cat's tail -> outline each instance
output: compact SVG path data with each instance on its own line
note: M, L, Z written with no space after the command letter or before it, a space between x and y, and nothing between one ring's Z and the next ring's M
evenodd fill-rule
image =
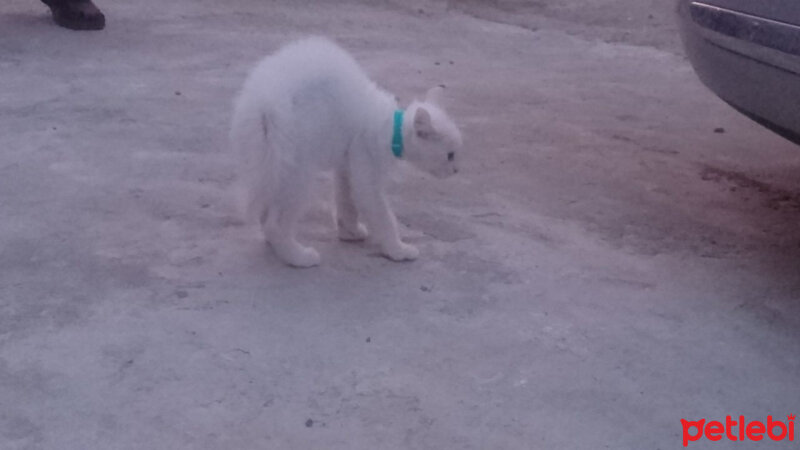
M241 97L236 103L230 133L230 140L233 151L239 163L238 177L234 185L233 192L236 199L236 206L245 225L256 225L261 223L265 217L270 195L271 167L271 153L267 137L268 129L268 123L265 114L261 112L250 102Z

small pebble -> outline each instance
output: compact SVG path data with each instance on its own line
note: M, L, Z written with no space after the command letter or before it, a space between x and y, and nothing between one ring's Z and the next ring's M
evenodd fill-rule
M313 420L309 418L305 423L305 426L310 428L311 427L313 426L314 422Z
M714 133L720 134L725 133L726 130L724 128L720 127L714 129Z

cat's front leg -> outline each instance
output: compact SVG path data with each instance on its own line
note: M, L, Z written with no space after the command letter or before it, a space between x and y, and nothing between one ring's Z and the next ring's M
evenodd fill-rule
M381 189L376 194L375 200L377 220L380 225L376 226L381 232L372 232L377 237L377 241L383 254L390 259L396 261L411 261L417 259L419 255L419 250L414 246L409 244L403 243L400 237L396 217Z
M366 219L368 228L372 236L372 240L378 244L383 255L394 261L406 261L415 260L419 255L419 250L413 246L402 242L399 235L396 219L383 192L381 184L376 182L362 170L351 172L351 178L352 196L359 213Z

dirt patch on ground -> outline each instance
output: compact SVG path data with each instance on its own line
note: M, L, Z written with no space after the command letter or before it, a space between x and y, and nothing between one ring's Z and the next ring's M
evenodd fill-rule
M448 0L449 7L460 10L473 16L536 30L547 24L535 16L565 22L558 26L573 34L615 42L656 47L677 53L681 52L674 1L654 0L597 0L592 2L540 0Z

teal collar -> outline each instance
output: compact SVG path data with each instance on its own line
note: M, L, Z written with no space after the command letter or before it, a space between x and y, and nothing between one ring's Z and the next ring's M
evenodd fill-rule
M395 157L399 159L402 158L404 149L403 137L402 132L402 128L404 113L402 110L396 110L394 113L393 132L391 145L392 151Z

